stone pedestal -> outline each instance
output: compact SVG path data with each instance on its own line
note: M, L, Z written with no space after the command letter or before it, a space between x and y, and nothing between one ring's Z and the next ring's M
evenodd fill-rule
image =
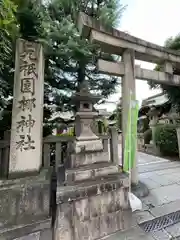
M50 177L48 172L44 170L39 176L33 177L29 177L20 179L12 180L5 180L0 182L0 239L3 240L47 240L52 240L51 222L50 211Z
M179 159L180 157L180 128L178 126L176 130L177 134L178 146L179 155Z
M158 121L158 114L159 114L157 110L155 108L151 108L151 109L148 113L148 114L150 117L150 121L149 125L152 131L152 142L154 150L158 155L159 152L159 148L158 150L155 142L155 134L156 128Z
M42 47L40 44L19 39L17 42L16 53L15 70L13 102L12 117L11 140L10 147L9 172L9 180L0 181L0 240L52 240L50 209L50 178L51 180L50 170L41 170L42 160L42 142L43 110L44 76L43 52ZM17 178L13 180L12 178Z
M131 220L129 213L128 192L128 179L127 175L118 172L118 165L114 164L110 161L109 155L107 150L103 149L102 141L91 131L90 125L92 120L96 113L92 112L92 103L94 103L94 97L86 91L79 92L76 96L76 100L79 99L79 106L77 114L80 118L81 126L81 132L73 144L71 153L70 154L69 164L70 168L66 169L65 178L65 185L67 186L57 188L57 212L54 233L55 240L85 240L83 239L93 240L97 239L117 231L126 229L129 225ZM83 99L84 107L82 107L82 97Z

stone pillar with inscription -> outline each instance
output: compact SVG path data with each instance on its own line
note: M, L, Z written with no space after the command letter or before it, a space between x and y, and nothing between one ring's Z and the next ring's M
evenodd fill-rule
M87 85L83 83L80 89L73 98L77 108L76 116L80 119L77 121L80 125L80 131L75 140L71 148L71 157L69 160L69 167L65 173L65 186L58 186L56 199L57 205L57 211L54 232L55 240L80 240L85 239L94 240L110 234L119 230L123 230L127 228L127 224L131 225L131 218L127 217L129 213L128 196L128 178L126 174L119 173L118 165L111 162L107 148L103 149L102 141L91 129L91 123L98 113L93 110L93 105L99 101L100 97L92 95L89 91Z
M43 114L43 105L44 67L43 52L41 44L33 42L29 42L22 39L18 39L16 49L15 73L14 82L14 87L11 136L10 148L9 171L8 180L0 181L0 239L23 240L27 239L32 240L43 240L45 239L52 240L50 209L50 169L41 169L42 156L42 136Z
M14 85L14 87L12 117L11 138L10 149L9 174L17 173L32 172L39 172L42 162L42 144L43 110L44 81L44 63L42 45L32 42L28 42L24 40L20 39L17 41L16 54Z

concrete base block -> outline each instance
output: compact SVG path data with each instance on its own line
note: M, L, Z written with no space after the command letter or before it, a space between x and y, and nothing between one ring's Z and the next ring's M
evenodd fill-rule
M89 152L85 155L81 154L72 154L71 161L71 168L76 168L82 166L88 165L96 163L106 162L110 162L109 154L108 152L98 151L96 152Z
M73 182L76 182L85 180L90 179L90 180L96 177L102 177L110 175L108 174L113 174L118 173L118 169L119 170L117 165L111 163L107 163L101 162L103 163L97 163L84 166L78 168L74 168L67 170L66 171L65 176L66 174L65 179L66 183L69 184Z
M96 139L88 140L90 139L86 140L86 138L83 142L83 140L79 141L76 141L74 145L75 145L74 148L76 153L81 153L85 151L87 152L88 151L94 152L95 151L102 151L103 149L103 147L102 140L101 140L96 136L95 135Z
M29 224L25 224L2 229L0 231L0 240L52 240L51 220L51 219L50 218L43 220L34 222L34 223Z
M13 240L13 239L22 240L29 239L27 240L36 239L41 240L42 238L43 231L50 231L51 226L50 211L50 172L43 170L38 176L28 177L19 179L9 180L4 180L0 182L0 239Z
M140 198L148 196L149 192L149 190L147 186L143 183L139 181L137 185L132 185L132 186L131 188L133 193L139 198Z
M120 230L124 230L130 227L132 215L129 209L128 194L128 188L126 184L126 178L128 177L124 177L120 185L120 179L114 178L114 180L107 180L105 179L100 182L96 181L96 192L92 190L93 184L89 183L90 190L86 184L82 184L75 188L70 187L66 187L66 191L68 191L69 197L62 191L58 190L57 195L64 193L66 197L61 196L57 196L57 201L58 201L56 222L55 226L54 231L55 240L95 240ZM84 196L82 188L86 189L86 196ZM116 174L120 176L122 174Z

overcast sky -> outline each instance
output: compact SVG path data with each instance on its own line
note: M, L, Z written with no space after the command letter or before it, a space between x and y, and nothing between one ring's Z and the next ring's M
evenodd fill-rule
M168 37L177 35L180 31L180 0L127 0L120 0L121 4L129 5L123 15L119 29L123 31L126 31L130 34L143 39L163 46L165 41ZM146 98L160 92L159 90L150 90L148 85L146 81L136 80L136 93L137 99L141 103L142 99ZM121 95L121 90L122 89L118 88L117 93L110 97L108 101L117 101ZM141 65L141 67L149 69L153 69L153 65L149 63L141 62L137 61L136 63ZM109 104L107 105L102 105L101 108L106 108L111 111L116 106L113 104Z

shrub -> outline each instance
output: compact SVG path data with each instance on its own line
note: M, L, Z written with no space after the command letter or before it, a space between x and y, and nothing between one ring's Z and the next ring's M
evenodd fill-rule
M66 130L68 131L61 133L55 135L57 136L75 136L75 128L73 127L71 127Z
M159 147L160 152L164 155L169 156L174 156L178 154L178 143L176 130L176 126L172 124L164 124L166 125L157 126L155 130L155 143L157 147Z
M145 131L144 134L144 144L149 144L152 139L152 131L153 130L149 129Z

